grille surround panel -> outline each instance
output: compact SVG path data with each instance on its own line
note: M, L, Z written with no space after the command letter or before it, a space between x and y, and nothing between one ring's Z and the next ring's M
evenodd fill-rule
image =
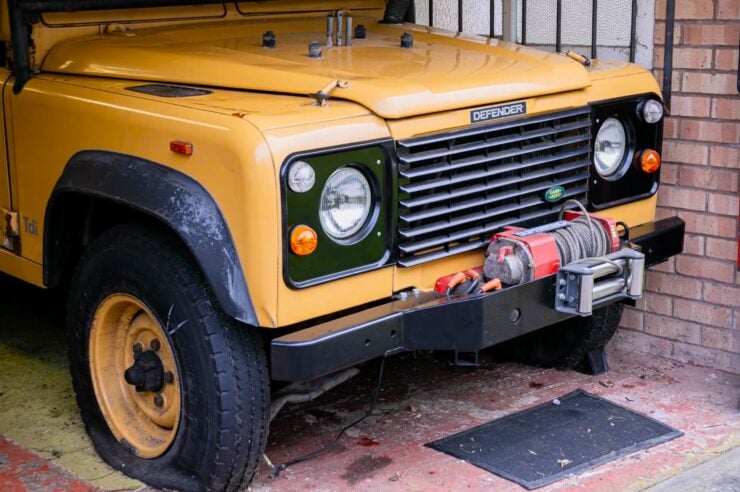
M528 227L555 220L563 200L570 198L586 203L589 183L592 147L592 116L590 106L570 110L514 119L398 141L398 235L399 265L406 267L485 247L493 233L505 226L514 225ZM544 197L546 190L561 185L566 192L558 203L549 203Z

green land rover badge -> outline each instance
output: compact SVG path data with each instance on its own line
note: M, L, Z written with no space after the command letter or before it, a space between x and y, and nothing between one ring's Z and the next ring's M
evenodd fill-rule
M563 197L565 193L565 189L561 186L556 186L551 188L550 188L545 192L544 197L547 202L554 203L558 201Z

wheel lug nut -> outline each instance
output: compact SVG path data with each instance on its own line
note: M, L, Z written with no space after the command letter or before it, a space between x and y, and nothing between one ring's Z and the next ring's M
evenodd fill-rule
M155 351L159 351L161 347L161 344L159 340L157 339L153 339L150 343L150 345L151 349Z
M154 397L154 404L158 407L160 408L164 406L164 398L162 397L163 396L159 394Z
M170 371L166 371L164 374L164 379L165 383L170 384L172 384L174 381L174 374Z
M135 343L133 346L133 350L134 354L138 354L142 352L143 350L143 346L139 343Z

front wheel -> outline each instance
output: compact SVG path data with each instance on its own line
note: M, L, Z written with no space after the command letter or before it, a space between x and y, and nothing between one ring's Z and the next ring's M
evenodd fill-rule
M175 239L154 229L135 226L118 226L102 234L87 248L75 272L69 298L68 317L70 367L82 419L97 451L109 465L153 486L181 490L238 490L245 487L254 475L266 443L269 413L269 384L266 359L258 333L239 325L221 312L193 262Z

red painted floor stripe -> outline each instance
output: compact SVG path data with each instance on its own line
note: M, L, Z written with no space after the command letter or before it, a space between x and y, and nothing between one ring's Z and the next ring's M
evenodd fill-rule
M4 492L30 492L43 491L66 492L88 492L97 491L97 489L84 481L77 479L69 473L30 452L23 449L0 437L0 489Z

